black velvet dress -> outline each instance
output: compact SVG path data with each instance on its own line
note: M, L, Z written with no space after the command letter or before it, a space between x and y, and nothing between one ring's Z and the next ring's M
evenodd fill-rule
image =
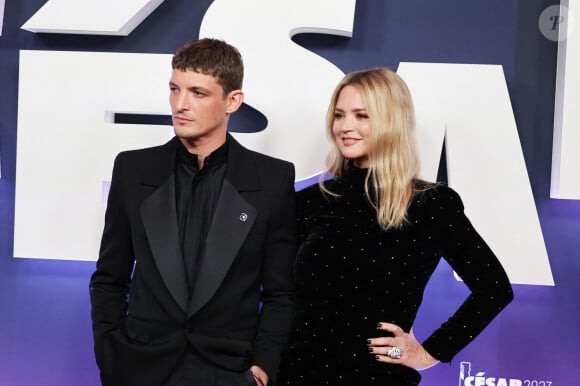
M413 325L427 283L442 256L470 288L471 293L459 309L422 344L431 355L440 361L447 362L478 335L513 298L513 292L505 272L491 250L474 229L464 214L461 200L457 193L445 185L416 182L420 191L413 198L408 211L409 224L402 230L382 231L377 224L375 211L364 194L365 169L352 168L341 181L327 181L330 190L342 196L335 198L322 194L316 184L306 188L298 193L299 224L301 243L296 262L296 275L300 289L298 297L299 311L282 364L276 385L389 386L417 385L421 378L418 372L405 366L380 363L369 353L366 340L387 333L376 330L377 322L389 322L398 325L408 332Z

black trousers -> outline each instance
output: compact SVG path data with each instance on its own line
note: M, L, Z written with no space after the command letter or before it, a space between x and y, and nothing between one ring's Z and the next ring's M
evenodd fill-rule
M163 386L256 386L256 382L249 369L239 372L219 367L208 361L200 355L190 346L168 378L163 384Z

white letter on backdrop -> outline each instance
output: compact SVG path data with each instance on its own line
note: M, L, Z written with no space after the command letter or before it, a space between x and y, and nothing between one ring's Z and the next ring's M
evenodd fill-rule
M20 69L15 208L14 256L27 257L84 260L95 260L103 225L104 209L102 202L103 181L109 181L115 155L122 150L158 145L164 143L174 135L171 127L112 123L115 112L142 114L170 114L167 84L170 74L171 55L41 51L20 51Z
M168 140L171 131L143 125L113 125L111 118L114 112L143 114L168 113L167 90L171 55L33 51L22 51L20 73L14 255L20 257L95 260L103 223L102 184L109 179L113 157L121 150L156 145ZM339 5L345 6L344 11L335 13L329 20L305 1L272 7L265 1L256 9L246 8L234 13L232 8L221 9L222 15L234 15L244 26L243 30L257 28L239 44L233 39L228 39L242 50L247 68L252 68L246 76L246 102L266 114L271 126L265 131L276 135L248 134L259 137L252 142L253 147L276 156L293 160L297 165L297 177L311 176L322 170L326 144L323 127L325 108L331 90L343 74L333 65L291 42L290 36L301 31L329 32L350 36L354 15L354 0L338 2L327 0L320 3L336 10ZM281 40L258 41L258 23L247 23L255 14L260 14L272 25L279 25L283 14L287 28L283 34L271 33ZM255 66L264 53L269 53L271 67ZM282 150L291 145L295 147L290 153ZM208 13L214 15L218 10L213 6ZM316 83L315 92L309 87ZM293 159L297 153L301 159Z
M3 24L4 16L5 4L5 0L0 0L0 36L2 36Z
M398 72L408 84L413 96L417 113L418 137L422 160L422 176L429 180L435 180L444 136L446 141L447 172L450 185L460 193L465 204L467 213L474 225L504 265L512 283L544 285L553 285L553 279L526 168L505 80L501 66L462 64L400 63Z
M568 12L564 15L559 15L567 21L559 25L561 38L558 44L558 56L554 121L551 191L551 197L565 199L580 199L580 152L578 148L580 141L580 37L577 32L572 34L573 22L580 19L580 4L576 1L565 1L567 7L560 6L560 11Z
M245 65L245 102L266 116L268 120L268 127L261 132L248 134L234 133L235 137L245 145L255 150L291 161L295 164L297 180L301 180L317 174L324 169L324 162L328 146L324 130L326 109L333 89L344 75L335 65L291 41L291 37L301 32L314 32L351 37L356 0L302 0L282 1L260 0L215 0L205 14L200 31L200 37L220 37L240 49Z
M165 0L108 0L90 1L68 0L48 0L31 18L27 20L21 28L36 33L40 32L53 33L76 34L111 35L127 36Z
M21 257L39 257L94 260L102 225L101 184L109 179L113 156L122 150L159 144L171 137L171 131L143 125L113 125L111 119L112 112L142 113L168 113L166 84L171 55L30 51L21 54L14 255ZM553 281L526 171L502 71L498 66L403 63L398 70L412 90L417 108L423 177L433 180L436 176L443 139L447 138L448 175L451 185L461 193L472 221L502 261L513 283L551 285ZM325 111L332 90L343 74L336 66L293 43L290 37L299 32L319 32L351 36L355 0L337 2L329 0L315 3L304 1L273 5L265 1L215 0L205 16L200 35L220 37L240 48L247 68L245 83L246 102L267 116L269 126L261 133L233 134L250 148L295 162L298 180L318 174L323 168L327 145L323 128ZM264 16L258 22L244 23L243 14ZM324 4L340 11L332 14L317 11ZM526 270L521 269L521 261L526 261Z

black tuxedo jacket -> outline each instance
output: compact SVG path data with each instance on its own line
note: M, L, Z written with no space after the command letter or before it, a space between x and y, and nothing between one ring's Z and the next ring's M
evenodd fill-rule
M174 169L178 137L161 146L120 153L115 160L97 269L91 277L90 286L95 353L104 385L160 385L181 357L189 343L206 359L217 366L241 372L258 363L272 378L276 375L281 350L285 344L294 314L294 292L292 269L296 248L295 229L294 169L292 164L245 149L228 134L228 159L225 177L207 238L195 287L189 292L180 244L176 211Z

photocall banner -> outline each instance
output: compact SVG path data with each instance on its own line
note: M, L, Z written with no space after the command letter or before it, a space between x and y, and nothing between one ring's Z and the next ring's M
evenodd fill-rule
M468 217L500 259L515 287L515 301L469 346L451 362L423 371L423 385L496 386L543 386L572 385L580 378L577 329L580 262L580 153L576 149L580 139L580 72L580 53L575 23L580 16L580 5L574 2L495 0L426 2L418 0L326 0L104 1L89 3L72 0L27 0L6 6L0 49L1 84L0 145L2 211L0 240L6 247L0 249L0 311L12 315L0 323L0 330L16 329L17 333L0 336L0 359L0 385L99 384L87 315L60 318L82 304L87 314L87 297L70 298L70 285L84 292L98 251L114 156L120 151L163 144L173 136L169 118L168 83L172 53L185 42L198 37L220 37L239 48L245 61L245 105L232 119L231 133L246 147L295 163L298 189L316 181L324 166L328 144L324 128L326 111L333 88L348 71L383 66L396 70L408 84L415 102L422 179L447 181L462 196ZM451 315L469 292L444 262L429 283L414 331L421 340ZM44 317L63 331L59 342L39 331L34 342L51 349L31 355L17 343L27 326L34 326L32 313L45 299L31 285L62 291L61 310L46 310ZM23 369L49 366L60 370L30 373ZM82 354L61 342L73 337ZM0 16L5 4L0 0Z

